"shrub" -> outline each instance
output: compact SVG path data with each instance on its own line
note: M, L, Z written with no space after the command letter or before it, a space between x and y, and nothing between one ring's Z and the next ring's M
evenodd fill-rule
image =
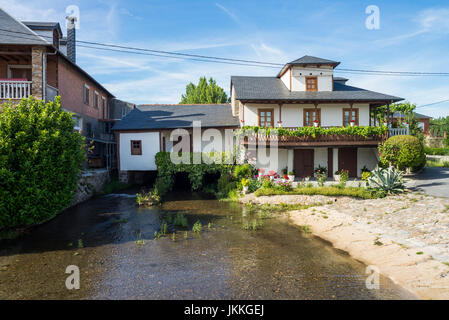
M393 167L390 167L386 169L381 168L377 168L371 172L371 176L367 179L367 189L374 191L379 191L391 194L400 193L404 191L405 187L402 174L400 171Z
M259 189L262 185L262 182L260 180L256 179L249 179L250 183L248 187L249 194L250 193L252 193Z
M423 146L419 139L413 136L400 135L394 136L386 140L383 144L379 146L380 160L382 166L386 167L391 164L401 170L411 168L414 170L420 169L425 163L425 155Z
M162 201L161 200L159 193L157 189L152 190L154 191L148 191L142 190L141 193L137 193L136 198L138 205L153 205L158 204Z
M246 178L250 178L253 176L254 168L249 164L245 164L241 165L236 165L234 169L234 175L236 179L240 181L241 179Z
M233 180L231 175L229 174L222 173L218 181L217 186L218 192L217 197L220 198L226 198L231 197L231 193L235 193L235 191L238 187L238 182Z
M49 219L68 206L72 200L85 153L83 137L77 132L72 129L74 125L71 114L62 110L60 103L60 98L56 97L54 102L45 103L31 97L21 101L16 107L11 104L4 104L0 113L0 229L37 224Z

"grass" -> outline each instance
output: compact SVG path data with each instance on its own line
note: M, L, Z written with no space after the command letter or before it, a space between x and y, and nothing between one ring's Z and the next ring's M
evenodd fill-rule
M449 161L443 161L427 160L426 162L426 166L429 167L436 167L449 168Z
M255 193L256 196L289 195L313 195L336 196L346 196L363 199L371 199L378 198L376 194L363 188L353 187L348 186L343 188L336 186L325 186L323 187L304 187L296 188L291 191L282 191L278 189L270 188L264 188L258 189Z
M202 230L202 225L200 221L198 221L200 220L196 221L192 228L192 231L195 233L200 233Z

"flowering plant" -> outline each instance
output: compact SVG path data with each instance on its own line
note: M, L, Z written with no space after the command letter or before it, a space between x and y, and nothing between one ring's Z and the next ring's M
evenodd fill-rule
M292 183L289 181L282 181L280 180L276 182L276 188L277 188L283 191L292 191L293 189Z

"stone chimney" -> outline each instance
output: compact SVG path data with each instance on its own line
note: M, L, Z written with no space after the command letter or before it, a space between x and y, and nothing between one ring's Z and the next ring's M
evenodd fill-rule
M67 18L66 16L67 22L67 55L68 59L72 61L74 63L76 63L76 38L75 34L76 24L77 18L68 16Z

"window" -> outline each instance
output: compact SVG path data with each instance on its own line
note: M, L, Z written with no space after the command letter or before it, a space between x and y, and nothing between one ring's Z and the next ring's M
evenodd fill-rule
M7 74L8 78L10 79L31 81L32 79L32 69L31 65L8 65Z
M74 126L74 130L78 131L81 130L82 130L82 118L78 116L74 115L73 114L72 119L73 119L75 123Z
M313 126L315 121L315 119L318 123L318 125L321 125L321 111L319 108L315 109L316 108L312 108L308 109L304 109L303 112L303 126Z
M126 107L122 107L121 112L122 110L122 118L124 118L126 116L127 112L127 108Z
M131 155L142 155L142 147L141 140L131 140Z
M91 137L92 135L92 127L91 123L86 123L85 132L85 133L87 137Z
M355 125L358 125L359 123L359 109L357 108L344 108L343 111L343 126L345 127L347 126L353 121Z
M104 122L104 133L107 134L111 134L112 132L112 128L114 123L110 122Z
M306 91L316 91L318 90L317 77L315 76L311 77L307 77L305 78L306 86Z
M99 96L98 92L95 91L94 94L94 108L97 109L99 108Z
M89 86L85 84L83 88L83 100L84 104L89 105L90 105L90 88Z
M101 98L102 104L102 115L103 119L108 119L108 111L107 109L106 98L104 97Z
M274 110L272 109L258 109L258 125L261 127L274 127Z

